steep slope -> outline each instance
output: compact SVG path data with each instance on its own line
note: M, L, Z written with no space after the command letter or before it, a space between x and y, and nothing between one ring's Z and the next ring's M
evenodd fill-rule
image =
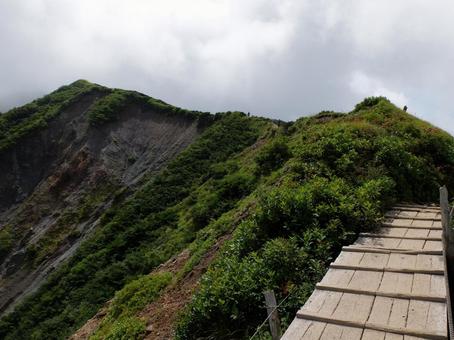
M22 238L18 239L4 265L11 268L11 258L17 259L18 252L26 253L17 261L23 269L10 274L10 284L2 295L6 298L11 289L20 279L19 275L31 266L40 279L46 276L45 267L35 263L55 266L56 262L73 255L51 275L40 289L5 318L1 326L0 337L15 338L63 338L93 314L118 289L138 275L148 272L181 250L193 239L198 225L180 226L177 222L181 202L213 172L212 166L227 159L255 142L269 121L259 118L249 118L239 112L210 115L176 109L166 104L132 92L103 89L104 95L90 105L85 113L76 117L83 122L63 121L62 126L75 125L72 139L65 142L64 154L56 156L62 163L45 176L30 197L8 216L18 216L18 208L26 214L27 207L31 207L43 215L39 219L27 221L29 214L16 226L24 230ZM239 182L226 183L235 187L244 185L245 193L250 189L248 179L240 178ZM123 204L125 190L137 192ZM49 227L54 215L58 217L56 230ZM63 111L48 124L68 116ZM93 229L81 244L78 248L82 235ZM228 203L217 212L230 208ZM111 205L99 221L99 215ZM162 165L166 165L164 170L156 172ZM175 159L174 156L189 144ZM231 205L238 198L234 194ZM72 209L68 214L62 209Z
M152 99L133 92L109 89L83 81L78 81L32 103L20 108L14 109L0 117L0 253L1 259L0 310L8 310L27 293L36 289L55 267L77 249L81 240L96 227L98 218L115 197L119 201L145 176L149 176L159 170L192 142L203 130L205 123L201 114L169 114L159 110L149 103ZM109 114L105 104L116 105L115 116L103 121L98 117ZM120 96L120 101L114 102L115 96Z
M120 196L100 218L95 232L85 239L76 252L52 274L44 285L0 321L0 337L7 339L61 339L71 334L102 307L101 311L77 335L81 338L114 339L167 338L172 335L182 339L210 338L223 339L248 339L266 316L262 292L266 289L274 289L279 301L286 299L280 310L284 327L292 319L298 307L302 305L316 282L323 275L329 261L366 226L376 226L385 208L397 200L420 202L436 200L438 186L445 183L454 191L454 140L448 134L400 110L384 98L368 98L348 114L325 112L290 123L274 122L237 113L218 114L210 119L210 123L189 146L157 173L146 176L131 189L135 193L123 203ZM104 122L118 119L116 103L107 110L90 109L92 126L105 127ZM264 339L268 336L265 327L258 335Z

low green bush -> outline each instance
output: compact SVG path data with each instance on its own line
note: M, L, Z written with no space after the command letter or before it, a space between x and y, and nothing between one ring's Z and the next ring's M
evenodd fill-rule
M128 102L128 94L126 91L118 90L113 90L111 93L103 97L95 102L92 106L87 113L89 123L93 126L98 126L118 119L120 111L125 107Z

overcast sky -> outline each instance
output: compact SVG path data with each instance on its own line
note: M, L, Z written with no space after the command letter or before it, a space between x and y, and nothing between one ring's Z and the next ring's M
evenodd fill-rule
M384 95L400 106L408 105L410 112L454 133L454 1L448 0L133 0L0 0L0 112L21 104L78 79L86 79L106 86L133 89L182 107L207 111L239 110L261 115L289 120L324 110L348 111L365 96Z

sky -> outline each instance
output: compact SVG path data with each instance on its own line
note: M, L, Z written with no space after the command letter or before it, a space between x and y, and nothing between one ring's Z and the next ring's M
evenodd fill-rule
M133 89L181 107L212 112L238 110L258 115L289 120L327 110L348 112L366 96L384 95L399 106L408 105L409 112L454 134L454 1L448 0L165 0L0 0L0 111L4 112L78 79L84 79L111 87Z

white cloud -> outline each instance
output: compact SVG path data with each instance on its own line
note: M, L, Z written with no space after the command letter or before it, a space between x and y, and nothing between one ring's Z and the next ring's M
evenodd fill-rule
M369 96L382 96L386 97L390 100L397 105L402 107L408 103L408 98L402 92L394 91L388 88L379 80L369 76L364 73L360 71L355 71L352 75L351 80L349 84L353 92L359 95L364 97Z
M451 97L453 92L454 32L454 2L447 0L360 0L247 0L195 0L190 2L182 0L132 0L128 2L117 0L0 0L0 110L22 103L76 79L83 78L110 86L136 89L180 106L211 111L236 109L288 119L326 109L349 110L364 96L385 95L401 106L405 104L429 121L454 127Z

